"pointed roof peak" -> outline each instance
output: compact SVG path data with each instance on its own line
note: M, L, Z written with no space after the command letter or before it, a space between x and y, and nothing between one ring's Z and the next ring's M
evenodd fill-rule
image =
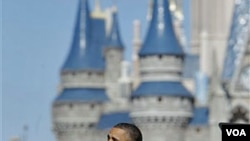
M117 13L117 6L115 5L114 4L111 8L112 13Z
M93 38L100 38L102 37L97 37L93 35L94 29L95 31L94 23L93 19L90 16L90 12L88 0L80 0L77 14L74 32L70 51L68 57L65 62L62 69L63 71L74 70L101 70L101 72L104 68L104 65L102 60L100 58L98 53L99 45L93 44ZM102 34L102 32L100 28L103 26L104 28L104 23L100 25L99 25L99 36L103 36L103 40L105 34ZM91 63L91 62L95 62L96 63Z
M153 3L152 19L150 21L150 25L143 45L139 53L140 56L151 55L161 54L176 55L182 56L185 54L184 53L177 38L175 34L174 27L173 27L171 14L169 8L169 4L168 0L154 0Z
M119 25L118 18L117 10L116 6L113 6L112 9L112 23L110 32L107 38L106 47L112 47L123 48L123 44L121 40Z
M101 5L99 0L95 0L94 3L94 8L92 12L91 13L91 17L97 19L105 19L106 17L106 15L104 11L102 10Z
M88 0L80 0L79 4L80 2L79 7L80 5L80 11L85 12L87 12L89 15L90 9L89 8L89 4Z
M99 0L95 0L94 9L94 11L101 11L100 1Z

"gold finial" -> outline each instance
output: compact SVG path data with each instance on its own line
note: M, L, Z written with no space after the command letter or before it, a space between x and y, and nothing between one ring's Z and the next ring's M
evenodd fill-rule
M95 0L94 3L94 9L92 13L91 14L92 17L95 18L105 18L105 15L104 10L103 12L100 5L100 1L99 0Z

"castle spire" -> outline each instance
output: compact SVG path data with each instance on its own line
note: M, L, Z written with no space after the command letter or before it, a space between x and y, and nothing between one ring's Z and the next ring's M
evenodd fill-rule
M153 3L152 19L151 19L149 28L143 45L139 53L140 56L151 55L161 54L182 56L184 53L175 34L172 22L171 15L169 8L169 4L168 0L154 0Z
M121 39L118 20L117 14L117 10L115 6L113 8L112 19L112 23L110 32L107 38L106 47L115 47L122 48L124 47Z
M76 19L76 23L74 31L74 34L71 47L68 57L65 62L62 69L65 71L72 70L97 70L95 69L101 70L105 67L102 66L104 65L103 60L100 59L101 55L101 51L100 50L100 54L98 50L91 41L93 37L92 32L91 24L92 20L90 16L90 12L89 7L88 0L80 0L79 5L78 11Z
M95 0L94 12L95 11L101 11L100 5L100 1L99 0Z
M88 46L89 42L88 35L90 34L89 30L90 22L88 1L86 0L80 0L77 14L75 26L74 33L71 46L71 49L67 59L63 67L63 70L74 69L79 69L83 66L80 65L80 63L84 54L85 49L86 51L86 46Z
M249 31L250 33L249 26L250 26L249 9L250 0L246 0L244 1L236 1L235 4L233 13L232 22L230 30L226 52L224 60L224 64L222 72L222 78L223 82L229 82L233 80L237 73L237 67L240 66L241 58L243 56L245 49L247 46L247 38L249 38Z

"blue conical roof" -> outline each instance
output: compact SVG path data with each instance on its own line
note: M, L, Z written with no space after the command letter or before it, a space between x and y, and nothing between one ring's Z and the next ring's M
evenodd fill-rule
M104 60L102 56L102 44L104 43L105 35L105 28L104 20L92 19L91 20L88 2L88 0L80 0L79 8L78 10L75 28L70 52L63 66L62 70L104 70ZM95 28L99 28L98 29L99 34L96 34L92 32L96 32Z
M250 30L249 26L250 24L249 11L250 0L246 0L239 3L235 4L233 13L231 26L230 31L230 35L229 35L227 47L224 62L224 64L222 72L222 80L226 82L232 80L233 77L237 69L237 68L240 64L240 59L247 47L247 45L245 45L249 39L249 34Z
M55 102L70 102L74 101L89 102L105 102L109 101L109 99L106 94L105 89L99 88L65 88L55 100Z
M185 54L184 53L180 44L175 34L174 29L172 22L171 15L169 8L169 4L168 0L154 0L153 5L153 9L152 18L150 22L150 24L145 40L139 53L140 56L153 55L163 54L172 55L182 56Z
M117 13L115 10L112 15L112 20L113 20L110 33L107 38L105 47L111 47L122 48L124 47L121 39L120 33L118 20Z
M182 97L186 97L192 99L193 99L193 97L191 93L185 88L181 82L163 81L157 81L155 82L142 82L138 87L132 94L131 97L140 97L157 96L167 96Z

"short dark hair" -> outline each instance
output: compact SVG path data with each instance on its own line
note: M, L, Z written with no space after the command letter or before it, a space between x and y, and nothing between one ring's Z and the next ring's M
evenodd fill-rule
M140 130L136 125L129 123L119 123L115 125L114 128L117 128L125 130L129 135L131 140L132 141L142 141L142 134Z

